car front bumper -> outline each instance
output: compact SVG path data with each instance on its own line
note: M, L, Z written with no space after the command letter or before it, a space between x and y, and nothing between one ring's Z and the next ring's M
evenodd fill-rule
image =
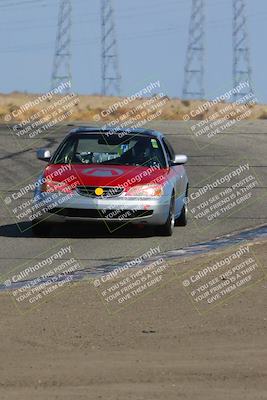
M38 193L35 197L35 209L33 213L32 219L37 221L46 219L52 222L74 221L103 222L107 224L118 223L125 223L157 225L163 225L167 220L169 212L170 196L135 198L137 197L121 197L123 196L100 198L82 196L75 192L70 195L62 193L55 193Z

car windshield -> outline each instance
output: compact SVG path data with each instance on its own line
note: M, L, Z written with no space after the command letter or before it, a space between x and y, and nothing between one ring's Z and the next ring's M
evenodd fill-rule
M134 135L125 134L121 135L112 133L98 133L94 134L79 134L69 137L59 148L56 152L52 160L52 164L88 164L119 165L124 165L145 166L149 167L157 165L160 168L165 168L166 164L161 144L156 138L136 134Z

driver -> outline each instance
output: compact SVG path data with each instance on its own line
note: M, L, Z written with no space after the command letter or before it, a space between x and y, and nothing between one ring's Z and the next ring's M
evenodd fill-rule
M145 163L151 159L150 152L149 143L147 140L141 139L136 142L136 143L132 148L123 154L120 158L121 161L126 162L133 164L137 164L141 165Z

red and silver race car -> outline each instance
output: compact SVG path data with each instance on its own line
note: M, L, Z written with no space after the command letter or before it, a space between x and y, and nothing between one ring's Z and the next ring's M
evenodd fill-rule
M174 150L162 133L153 130L135 129L125 131L113 130L91 127L80 127L72 130L63 141L53 155L46 149L40 149L37 153L37 158L49 162L36 183L32 221L32 229L37 234L45 232L53 222L71 220L104 221L109 228L115 223L149 224L155 227L158 234L168 236L172 235L175 224L186 225L187 221L187 208L188 180L184 165L188 158L184 155L175 155Z

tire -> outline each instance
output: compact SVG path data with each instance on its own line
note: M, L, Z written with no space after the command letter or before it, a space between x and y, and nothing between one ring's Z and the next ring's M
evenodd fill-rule
M188 221L187 218L188 212L187 205L184 205L180 215L175 221L175 225L178 226L186 226Z
M186 202L183 207L181 212L179 216L175 221L175 225L178 226L186 226L188 221L188 207L187 202ZM188 195L188 187L187 187L185 199L187 199Z
M175 224L175 197L173 192L169 209L169 214L166 222L164 225L160 225L156 227L156 231L158 235L163 236L172 236Z
M44 222L40 221L32 221L31 226L32 232L34 236L40 237L44 237L49 234L50 230L51 230L51 226L48 224Z

